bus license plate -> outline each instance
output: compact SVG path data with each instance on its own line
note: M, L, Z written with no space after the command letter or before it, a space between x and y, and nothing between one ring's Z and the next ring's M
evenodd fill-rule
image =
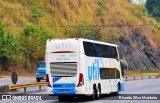
M62 90L62 92L67 92L67 90Z

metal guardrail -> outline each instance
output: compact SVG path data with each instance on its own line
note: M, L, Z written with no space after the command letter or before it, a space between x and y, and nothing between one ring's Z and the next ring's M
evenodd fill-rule
M43 90L41 89L43 88L41 87L46 85L46 82L33 82L33 83L19 84L13 85L9 85L8 89L9 87L9 90L13 90L21 88L24 88L24 93L27 93L27 87L32 87L39 86L39 91ZM125 74L124 76L126 79L127 82L128 78L129 77L133 77L135 81L136 77L141 77L143 79L144 76L149 76L149 80L151 77L151 76L155 76L156 78L160 77L160 73L143 73L139 74Z
M9 87L9 90L13 90L21 88L24 88L24 93L27 93L27 87L32 87L39 86L39 91L43 90L41 89L43 88L41 87L46 85L46 82L33 82L33 83L19 84L13 85L9 85L8 89Z
M151 76L155 76L156 78L160 77L160 73L143 73L139 74L125 74L125 76L124 76L126 79L127 82L128 78L129 77L133 77L135 81L136 77L141 77L141 79L145 79L142 77L146 76L150 76L149 77L150 80Z

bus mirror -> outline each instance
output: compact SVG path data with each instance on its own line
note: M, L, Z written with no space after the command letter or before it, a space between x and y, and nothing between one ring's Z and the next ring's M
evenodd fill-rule
M121 62L123 66L122 65L123 69L129 70L128 69L128 64L125 60L121 60Z

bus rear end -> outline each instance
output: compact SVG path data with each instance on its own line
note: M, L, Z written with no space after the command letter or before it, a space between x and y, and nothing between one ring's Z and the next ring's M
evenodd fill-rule
M55 39L51 40L48 40L46 46L46 69L47 67L46 73L47 91L48 94L61 95L63 95L67 94L72 95L77 94L76 86L77 87L83 85L83 75L84 74L80 73L79 52L79 41L76 39Z

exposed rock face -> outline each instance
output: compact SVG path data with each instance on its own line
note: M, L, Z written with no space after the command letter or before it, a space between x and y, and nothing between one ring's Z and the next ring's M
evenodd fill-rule
M137 69L148 70L150 68L159 68L160 70L160 52L157 51L152 48L149 43L146 37L141 35L142 34L134 33L128 36L121 36L119 40L120 42L117 44L120 45L122 47L123 53L124 56L128 64L129 68L130 69L134 69L132 70Z

